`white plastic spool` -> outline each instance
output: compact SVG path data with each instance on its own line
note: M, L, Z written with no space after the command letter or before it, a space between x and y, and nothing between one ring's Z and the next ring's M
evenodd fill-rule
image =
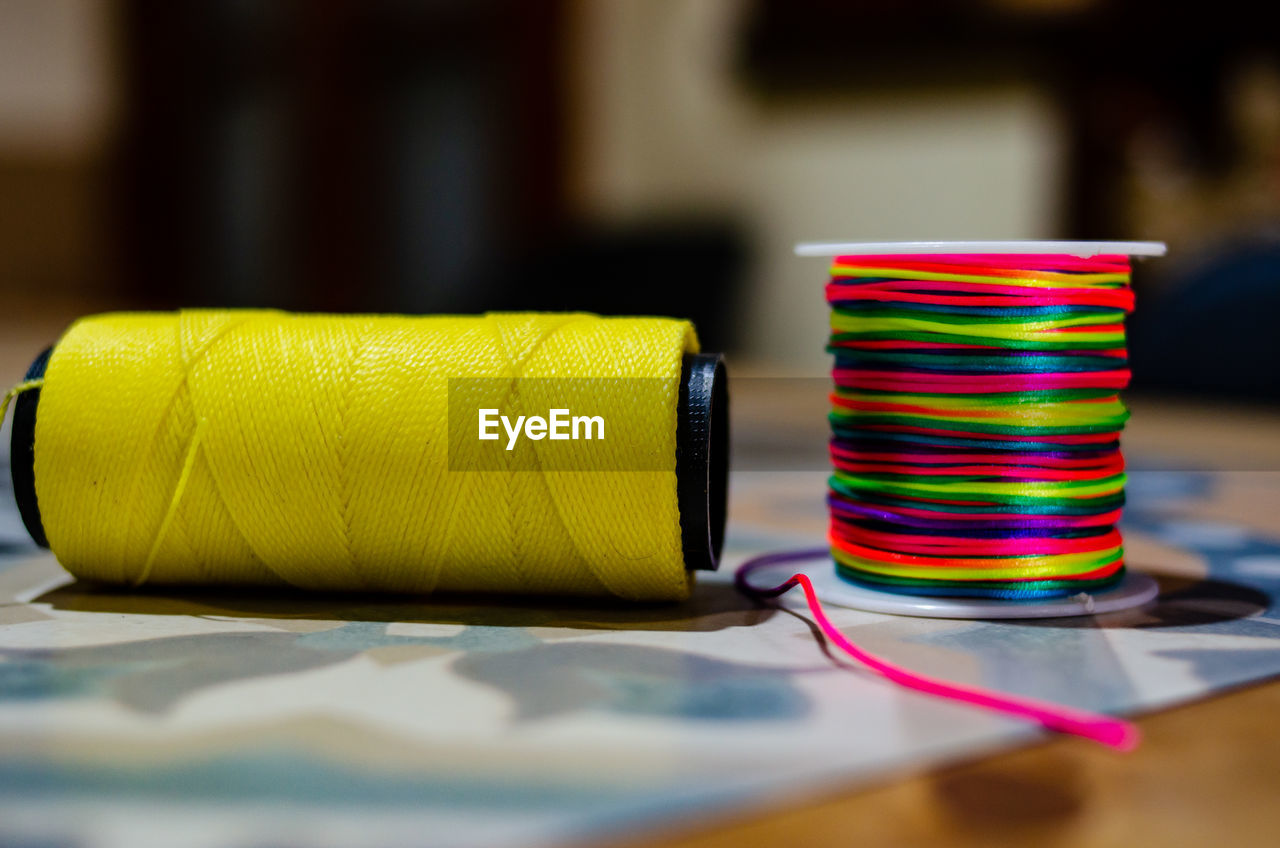
M1118 585L1099 593L1081 593L1065 598L1018 600L917 596L877 590L841 578L833 566L805 571L822 601L828 604L877 613L946 619L1013 619L1063 617L1102 614L1141 606L1158 597L1158 585L1151 576L1130 570ZM1168 247L1162 242L1124 241L915 241L911 242L801 242L794 247L797 257L830 257L851 255L958 254L1061 254L1081 258L1119 253L1133 257L1157 257L1165 255ZM780 582L787 577L788 562L761 568L752 583Z
M910 242L803 242L795 245L795 255L805 257L830 257L848 255L937 254L1061 254L1081 258L1087 258L1098 255L1123 254L1135 257L1158 257L1167 254L1167 245L1161 242L1125 241L914 241Z

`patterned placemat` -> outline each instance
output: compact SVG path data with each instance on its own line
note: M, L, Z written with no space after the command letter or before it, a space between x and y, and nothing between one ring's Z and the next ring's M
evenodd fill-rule
M759 471L734 475L729 551L721 573L706 577L686 605L644 607L465 598L420 603L402 598L274 593L132 593L77 584L25 539L5 489L0 494L0 843L114 846L538 845L607 838L762 799L780 800L835 781L845 784L1035 738L1040 731L1011 720L903 691L824 654L806 618L793 611L759 608L732 591L731 570L752 552L812 546L824 533L823 473ZM1150 608L1094 618L992 623L897 618L832 608L836 624L858 644L919 671L1094 709L1134 714L1280 673L1280 522L1235 520L1233 502L1280 501L1280 472L1196 472L1134 471L1124 526L1132 566L1160 575L1162 598Z

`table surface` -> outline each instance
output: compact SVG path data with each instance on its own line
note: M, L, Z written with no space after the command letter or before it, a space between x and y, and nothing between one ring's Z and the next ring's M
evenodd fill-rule
M1275 734L1275 717L1280 709L1280 680L1137 720L1145 738L1138 751L1122 755L1081 740L1060 738L1032 747L919 774L900 775L869 787L833 787L825 797L777 805L728 819L615 844L618 848L662 845L677 848L711 848L790 844L1009 846L1270 845L1280 818L1275 802L1280 785L1280 735Z
M1136 719L1144 740L1137 751L1122 755L1083 740L1065 738L924 772L901 774L866 785L834 786L822 797L787 801L694 826L615 843L630 848L655 845L708 848L785 844L1112 846L1134 845L1270 844L1280 823L1280 736L1275 730L1280 708L1280 679ZM1280 410L1205 400L1126 398L1133 413L1124 437L1126 454L1177 458L1191 468L1264 473L1280 471ZM735 397L735 437L745 428L745 439L811 441L813 426L824 426L822 403L806 391L788 392L786 379L747 380L747 390ZM1280 536L1280 503L1263 498L1230 503L1231 519Z
M1137 751L1122 755L1080 739L1058 738L1034 746L919 773L905 773L867 785L833 786L822 798L793 799L750 812L616 844L628 848L657 845L697 848L784 844L1112 846L1133 845L1269 844L1280 824L1280 735L1274 731L1280 710L1279 680L1136 719L1144 740ZM1126 454L1178 459L1185 467L1266 474L1280 471L1280 410L1217 401L1127 397L1133 415L1124 436ZM785 379L749 379L735 398L735 431L747 440L813 442L812 428L825 426L823 399ZM1230 519L1280 536L1280 502L1260 498L1230 503Z
M1280 820L1275 800L1280 790L1280 735L1274 732L1275 715L1280 714L1280 680L1137 719L1145 740L1136 752L1121 755L1077 739L1059 738L1037 745L920 773L901 774L866 785L834 785L820 797L783 798L754 810L610 843L621 848L661 845L707 848L793 842L799 844L853 843L869 840L869 844L1038 845L1204 844L1207 840L1256 844L1270 841ZM1125 436L1126 452L1179 457L1191 467L1252 471L1280 471L1280 411L1202 401L1138 399L1130 399L1134 414ZM821 444L825 399L804 380L777 374L774 379L735 379L735 461L759 459L771 444ZM0 381L15 383L32 356L54 339L70 318L85 311L84 304L70 303L19 309L0 334ZM1280 536L1280 504L1259 500L1231 504L1232 518ZM763 369L747 369L755 377L767 376Z

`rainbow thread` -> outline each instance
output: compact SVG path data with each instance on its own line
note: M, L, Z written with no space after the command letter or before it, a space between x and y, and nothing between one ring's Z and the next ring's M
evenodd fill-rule
M1117 394L1129 381L1123 319L1133 308L1129 260L1126 256L966 255L837 256L826 292L832 311L829 351L834 354L830 455L834 469L829 481L830 546L842 578L905 594L1031 599L1068 596L1108 588L1124 575L1123 547L1117 523L1124 500L1125 473L1118 437L1129 414Z

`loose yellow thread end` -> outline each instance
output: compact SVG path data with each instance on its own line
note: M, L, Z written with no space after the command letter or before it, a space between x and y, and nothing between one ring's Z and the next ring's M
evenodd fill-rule
M0 421L2 421L10 404L17 396L31 390L38 389L44 385L44 378L28 380L16 385L7 392L0 401Z

